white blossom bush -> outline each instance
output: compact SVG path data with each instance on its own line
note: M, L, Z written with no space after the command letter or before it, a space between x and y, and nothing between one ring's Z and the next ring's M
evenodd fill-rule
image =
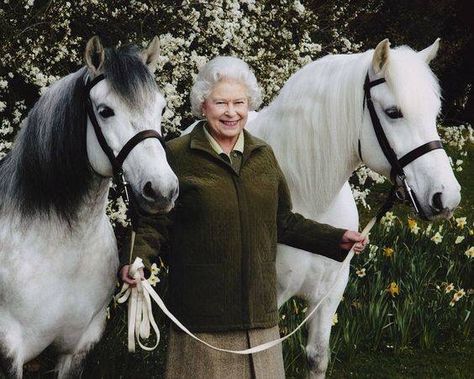
M9 37L2 48L0 78L0 140L0 158L11 148L11 142L31 106L50 84L82 65L82 53L86 42L93 34L100 34L105 44L120 45L132 42L144 46L157 34L160 38L161 56L155 76L168 102L163 124L171 133L190 124L192 120L189 103L189 91L199 68L210 59L218 55L233 55L242 57L254 70L264 91L264 103L268 104L291 74L309 62L329 53L346 53L359 50L361 45L344 34L344 2L334 1L319 8L323 21L302 2L286 0L272 1L233 0L165 2L151 1L105 1L50 2L45 5L39 1L6 1L0 13L0 25ZM119 212L125 208L112 204L108 210L113 222L123 223L124 215Z

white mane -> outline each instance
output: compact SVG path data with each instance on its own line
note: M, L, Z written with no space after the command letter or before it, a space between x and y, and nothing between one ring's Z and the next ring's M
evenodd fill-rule
M372 59L373 49L361 54L328 56L307 65L292 76L287 82L276 99L251 122L249 130L269 143L273 148L291 189L296 211L301 203L312 204L316 213L323 212L359 163L358 142L363 119L364 81ZM439 107L439 86L435 77L425 62L409 47L405 46L391 50L390 60L384 71L384 75L401 109L411 117L427 114L435 114L432 107Z
M292 76L285 85L276 99L260 113L258 118L251 123L250 130L271 145L286 175L290 188L297 189L300 193L291 192L293 199L318 200L314 205L319 212L326 208L334 196L351 174L354 167L358 160L357 153L357 144L363 111L363 84L372 54L372 51L361 54L328 56L309 64ZM281 138L284 134L288 139Z

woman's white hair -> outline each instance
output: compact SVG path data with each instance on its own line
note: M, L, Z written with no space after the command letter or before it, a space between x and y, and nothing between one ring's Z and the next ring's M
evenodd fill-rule
M214 87L220 80L227 79L233 79L245 85L247 91L247 95L249 103L249 108L251 111L255 110L260 106L262 97L261 90L253 73L247 63L240 59L235 57L230 57L218 56L208 62L200 69L197 77L190 94L191 108L193 115L200 117L202 116L202 105L212 91Z

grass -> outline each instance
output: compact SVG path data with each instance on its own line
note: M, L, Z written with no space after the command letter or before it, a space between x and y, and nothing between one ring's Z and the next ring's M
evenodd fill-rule
M393 378L391 379L406 378L467 379L473 377L474 369L474 360L472 359L474 352L474 339L455 342L451 342L447 346L443 346L436 350L419 350L407 349L399 353L389 352L361 352L349 360L336 362L333 369L329 373L328 377L336 379L349 378Z

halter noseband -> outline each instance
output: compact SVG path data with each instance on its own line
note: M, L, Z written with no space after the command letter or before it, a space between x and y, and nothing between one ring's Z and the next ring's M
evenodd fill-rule
M376 112L371 96L370 89L375 86L386 82L385 78L381 78L373 81L370 81L368 72L364 84L364 104L367 103L367 106L375 133L380 146L385 156L392 167L390 175L394 185L393 189L396 196L401 200L408 200L421 217L426 219L426 216L422 210L414 192L408 184L403 168L423 155L433 150L442 149L441 141L435 140L428 142L412 150L399 159L389 143ZM359 154L361 157L360 144L359 139Z
M90 92L93 87L105 78L105 74L101 74L85 84L85 90L87 98L86 108L90 120L94 128L95 133L100 146L108 158L112 166L114 176L122 176L122 167L125 160L134 147L138 145L142 140L149 138L155 138L159 140L161 144L165 147L164 140L162 136L157 131L152 129L140 131L125 144L116 157L108 144L103 134L95 114L91 98L90 97Z

